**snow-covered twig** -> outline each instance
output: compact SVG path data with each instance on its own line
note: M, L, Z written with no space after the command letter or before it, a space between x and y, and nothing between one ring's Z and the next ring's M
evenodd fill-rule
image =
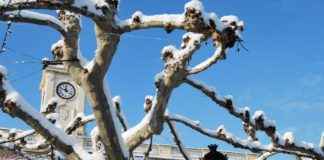
M225 142L235 147L249 150L253 152L263 152L261 151L270 152L277 152L295 155L301 155L299 156L314 158L313 154L308 154L303 152L286 149L279 148L274 146L271 144L266 145L262 145L259 141L254 141L249 139L243 140L237 137L236 137L231 133L227 131L226 130L223 125L219 126L216 130L214 129L209 129L201 127L200 123L197 123L197 121L194 121L189 118L179 115L170 115L170 114L165 116L166 119L176 122L181 123L190 128L198 132L211 138L214 138Z
M173 136L173 138L176 144L177 145L180 152L183 156L184 159L186 160L190 160L188 153L186 152L184 147L176 130L175 125L171 121L167 119L166 122L168 125L170 129L171 133Z
M277 147L287 151L291 151L295 153L303 153L308 155L308 157L311 156L315 157L319 159L324 158L324 152L318 147L313 147L315 145L304 142L291 142L291 140L287 140L276 132L276 127L274 122L266 117L263 111L256 111L252 118L250 116L250 112L248 108L238 109L236 108L231 98L219 98L216 92L207 86L201 83L187 78L186 83L199 90L202 92L217 104L228 111L232 115L238 118L248 125L246 126L252 127L252 130L259 130L265 132L267 136L271 139L273 145Z
M270 150L268 146L261 146L259 142L247 140L241 140L236 137L232 134L226 131L223 125L219 127L215 130L208 129L201 127L200 123L198 123L186 117L178 115L167 115L166 118L167 119L171 121L178 122L183 124L199 132L200 133L209 137L224 141L234 146L235 147L237 147L250 150L254 152L257 152L265 150Z
M199 90L202 92L213 101L218 105L223 108L227 110L230 114L238 118L250 126L254 126L254 125L250 120L250 113L249 108L246 107L238 110L239 109L236 109L233 103L231 98L222 98L217 95L216 91L200 82L187 78L185 81L186 83ZM252 127L255 128L257 127Z

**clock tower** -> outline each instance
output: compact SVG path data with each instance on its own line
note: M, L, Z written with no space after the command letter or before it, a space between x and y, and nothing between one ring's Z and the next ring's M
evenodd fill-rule
M84 113L85 97L84 92L80 86L76 84L65 69L61 63L57 65L49 65L43 70L41 84L40 83L41 97L41 112L45 110L48 104L51 103L52 99L55 99L57 103L56 110L59 116L57 122L62 128L66 128L67 124L69 124L75 117L79 113ZM80 128L73 133L77 135L82 136L84 135L84 128Z

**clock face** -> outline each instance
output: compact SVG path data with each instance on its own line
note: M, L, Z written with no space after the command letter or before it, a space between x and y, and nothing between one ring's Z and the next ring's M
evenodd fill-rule
M58 96L64 99L70 99L74 97L76 93L75 87L70 83L68 82L62 82L58 84L56 88L56 92Z

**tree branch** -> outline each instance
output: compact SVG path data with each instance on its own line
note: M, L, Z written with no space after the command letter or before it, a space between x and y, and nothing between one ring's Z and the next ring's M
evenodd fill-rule
M253 152L259 152L263 151L270 152L277 152L296 155L300 155L300 156L313 158L313 154L308 154L303 152L295 151L290 151L292 150L278 148L272 145L263 145L259 143L261 142L256 141L252 141L248 139L246 140L242 140L236 137L231 133L225 130L224 126L223 125L219 126L216 130L207 129L202 127L201 126L199 121L194 121L190 119L183 116L177 115L172 116L170 115L166 115L166 119L184 124L186 126L198 132L211 138L214 138L225 142L235 147L249 150Z
M167 119L166 122L169 127L171 132L173 136L173 138L176 144L177 145L180 152L183 156L185 160L190 160L190 159L187 153L186 152L184 147L182 143L176 130L175 126L171 121Z
M194 67L193 68L189 70L189 74L196 74L201 72L207 69L220 60L224 58L223 57L225 53L225 48L221 45L220 44L217 48L217 49L212 56L207 59Z
M208 38L202 34L188 32L183 36L182 43L182 48L179 50L172 46L167 46L162 49L162 58L164 61L164 68L161 72L156 75L155 80L156 92L153 100L151 109L145 116L137 125L123 133L123 137L130 150L134 149L145 140L149 138L154 134L159 134L163 131L164 116L167 106L169 99L174 88L175 88L182 84L184 79L187 75L187 69L186 67L190 58L199 47L202 42Z
M224 126L219 126L218 129L214 130L206 129L201 127L199 122L198 121L194 121L188 118L178 115L170 116L172 115L167 115L166 118L167 119L171 121L173 121L181 123L197 131L202 134L212 138L218 139L226 142L234 146L235 147L237 147L250 150L253 152L257 152L265 150L271 150L265 146L261 146L259 143L251 141L245 140L244 141L239 139L235 137L230 133L225 130Z
M52 16L45 14L35 12L31 11L13 11L9 12L6 12L2 14L0 14L0 20L5 21L21 22L26 23L30 23L35 24L48 26L56 30L62 34L62 35L66 35L66 30L64 26L59 20Z
M122 110L121 104L121 100L120 96L116 96L113 98L114 106L116 111L116 115L119 121L122 126L124 131L126 131L128 128L128 126L126 118L123 113Z
M88 71L94 76L98 76L102 79L103 79L107 72L112 61L114 55L117 49L118 44L120 39L120 35L117 32L113 27L112 25L107 22L97 22L95 26L96 38L97 44L97 48L95 52L95 56L91 61L87 67ZM113 23L115 22L110 22Z
M111 98L109 94L110 94L108 89L105 91L104 81L105 69L95 69L95 67L92 68L93 70L85 68L81 65L79 61L75 61L78 56L78 44L80 28L80 24L79 17L75 15L62 13L61 18L64 24L66 24L69 35L70 36L64 37L63 50L63 60L68 60L63 62L74 81L78 84L84 89L85 93L88 98L91 105L93 109L93 113L96 119L96 122L99 129L100 135L104 144L108 159L124 160L128 155L126 152L128 151L124 149L122 140L115 137L120 137L114 118L115 114ZM98 67L98 65L95 61L94 66ZM101 34L102 38L108 39Z
M125 20L119 21L117 25L120 29L122 33L127 32L129 32L142 29L155 28L163 28L169 33L174 29L184 29L184 15L182 14L171 14L151 15L145 15L138 11L133 14L131 18Z
M227 97L228 98L220 98L215 91L210 88L207 86L197 81L196 81L189 78L185 79L185 81L186 83L202 92L213 101L218 105L223 108L227 111L232 115L243 121L246 125L245 126L245 130L251 130L250 125L252 128L253 130L250 132L252 133L256 133L252 131L255 130L256 127L250 120L250 113L249 108L245 107L246 108L236 109L236 108L233 103L232 100ZM256 134L251 134L252 137L255 137L255 135Z
M73 134L71 133L80 127L81 127L93 121L95 121L95 118L93 114L86 116L82 115L84 114L79 114L68 124L65 130L66 133L69 134ZM120 101L118 96L116 97L114 97L113 100L115 104L116 110L116 114L122 126L124 131L125 131L128 129L125 117L123 115L121 110L121 106ZM0 143L1 145L1 141Z
M120 136L121 136L121 131L118 127L118 118L117 120L115 109L113 105L112 99L110 95L110 91L104 86L102 80L98 77L91 77L95 79L90 79L90 82L86 81L87 84L83 84L85 91L88 96L93 109L93 113L96 119L96 123L99 129L100 136L102 139L102 141L105 145L106 152L109 159L124 160L128 155L128 151L124 146L123 141Z
M86 124L91 122L95 120L94 114L93 116L92 114L87 116L81 115L77 115L67 126L65 130L65 131L67 134L71 134L77 129L80 127L84 126Z
M7 5L8 1L6 2L0 3L0 14L1 14L8 11L12 11L30 9L38 9L59 10L67 10L76 13L81 14L84 16L97 20L103 19L103 13L102 9L96 7L97 4L92 1L88 0L78 1L73 1L73 3L65 3L65 1L56 0L50 1L52 0L39 0L35 1L25 0L16 0L11 3Z
M131 18L124 20L119 22L118 25L121 31L121 33L135 31L135 30L151 28L164 28L168 34L175 29L182 29L189 32L193 32L197 33L206 34L211 31L216 29L216 27L222 28L219 26L215 26L221 21L217 17L215 13L209 13L205 12L203 4L199 1L190 1L185 4L183 13L179 14L170 14L148 15L144 15L142 12L138 11L133 14Z
M183 19L179 21L177 20L173 22L179 23L183 20L184 25L184 29L189 32L184 35L182 40L181 49L177 49L173 46L166 46L162 51L162 58L165 63L163 71L161 73L157 74L155 79L156 91L152 106L150 110L141 121L137 125L123 133L123 137L130 150L135 148L145 140L149 138L154 134L159 134L163 131L164 116L170 96L174 88L178 87L183 81L188 74L187 65L195 51L199 49L201 42L207 40L216 29L215 20L209 16L207 16L201 8L196 8L190 3L199 3L199 6L203 6L200 1L190 1L185 6L184 19L178 16L175 18ZM132 16L132 19L120 24L131 24L137 23L137 25L147 20L156 20L157 16L151 17L143 16L139 11ZM162 26L163 19L161 23L154 25L147 26L148 27L157 27ZM138 28L145 28L145 25ZM165 15L164 19L169 16Z

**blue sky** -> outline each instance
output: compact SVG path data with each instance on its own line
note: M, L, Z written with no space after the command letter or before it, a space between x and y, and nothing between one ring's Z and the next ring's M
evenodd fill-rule
M237 106L250 106L251 110L255 111L260 109L265 111L268 117L276 121L280 133L287 131L294 131L298 140L306 140L318 144L320 135L324 128L323 122L324 118L324 75L323 71L324 63L324 32L323 28L324 2L320 0L305 1L281 0L270 0L264 1L252 0L248 1L226 0L204 0L205 10L215 12L220 16L231 14L239 16L246 23L246 29L243 34L246 46L250 52L241 51L238 55L233 48L228 58L205 72L194 77L214 87L222 95L233 95ZM153 76L161 71L163 63L160 59L160 50L166 45L171 44L178 45L183 32L177 31L167 35L162 29L152 29L144 31L138 31L123 35L116 55L108 75L108 81L113 95L122 95L124 111L129 118L128 120L131 125L137 124L143 115L142 105L145 95L154 93ZM0 64L6 66L9 70L9 79L14 80L13 85L35 106L39 106L39 82L41 74L41 66L39 60L43 57L50 57L50 47L60 36L54 31L44 27L22 24L14 24L12 37L8 40L11 50L0 56ZM214 128L223 123L228 130L243 138L240 122L227 114L199 92L184 84L175 90L169 104L169 112L182 114L201 121L202 125L210 128ZM143 0L131 1L121 0L119 19L129 18L135 10L140 10L145 14L174 13L182 13L185 0L170 1L162 0ZM233 150L233 148L220 142L199 135L184 127L179 124L178 128L186 146L195 147L202 147L212 143L220 143L223 150ZM89 58L93 55L95 44L92 25L88 19L83 19L83 30L81 36L81 47L83 54ZM27 128L20 120L14 120L1 112L0 117L1 126L8 127ZM203 47L193 58L192 64L196 64L213 53L210 44ZM166 128L164 135L157 137L157 143L168 143L172 141ZM5 23L0 24L0 36L4 34ZM17 60L33 63L15 64Z

